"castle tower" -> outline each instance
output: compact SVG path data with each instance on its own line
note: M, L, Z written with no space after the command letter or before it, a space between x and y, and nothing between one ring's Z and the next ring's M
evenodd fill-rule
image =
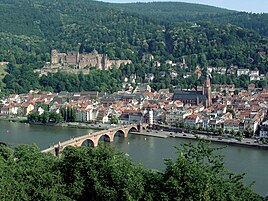
M208 107L212 105L211 90L211 85L210 80L208 72L206 78L206 79L203 86L203 96L204 94L207 98L207 102L206 106Z
M58 54L57 50L53 50L55 49L51 50L51 65L56 64L60 63L59 62L58 58Z

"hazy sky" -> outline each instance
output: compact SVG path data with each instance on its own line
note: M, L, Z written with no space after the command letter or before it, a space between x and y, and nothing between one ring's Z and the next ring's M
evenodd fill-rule
M102 1L116 3L138 2L142 2L161 1L163 2L168 1L178 1L183 2L196 3L210 5L219 7L226 8L234 10L252 12L256 12L260 13L263 12L268 13L268 0L100 0Z

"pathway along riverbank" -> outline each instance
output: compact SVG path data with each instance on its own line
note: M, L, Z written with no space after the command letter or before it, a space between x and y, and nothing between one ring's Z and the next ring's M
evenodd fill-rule
M208 141L224 144L242 146L249 147L253 148L260 149L268 150L268 145L265 145L257 143L254 139L248 138L242 139L241 142L233 138L224 138L221 136L214 136L216 137L210 136L197 134L195 135L188 133L178 133L165 131L153 130L145 130L147 131L137 132L131 132L132 134L139 135L148 136L152 137L165 138L170 137L187 139L196 140L196 138L200 138L205 140Z

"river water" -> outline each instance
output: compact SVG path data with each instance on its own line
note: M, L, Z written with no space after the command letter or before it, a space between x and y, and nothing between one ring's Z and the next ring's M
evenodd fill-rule
M178 146L182 143L188 143L190 140L175 138L165 138L167 139L153 137L134 135L130 134L127 138L116 138L113 145L117 147L119 150L127 153L131 159L137 163L141 163L146 167L161 170L165 169L164 159L169 158L176 159L176 150L174 147ZM10 145L13 146L20 144L37 144L42 150L53 144L75 137L80 136L93 131L89 129L80 129L68 128L36 126L26 124L4 121L0 121L0 141L5 142ZM230 146L218 152L224 156L224 159L227 169L236 173L246 173L245 179L245 183L249 184L250 182L254 181L256 182L253 187L254 191L262 195L266 195L268 192L268 176L267 172L268 168L268 150L261 150L252 148L237 146ZM222 145L212 144L215 146L224 146Z

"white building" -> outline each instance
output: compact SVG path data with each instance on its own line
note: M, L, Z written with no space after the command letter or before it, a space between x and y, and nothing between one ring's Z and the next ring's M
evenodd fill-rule
M169 73L171 74L170 75L172 79L177 78L178 74L177 72L173 71Z
M77 109L76 114L76 121L83 122L89 122L87 121L93 120L93 118L92 109Z
M149 73L145 75L145 80L152 81L154 80L154 74L150 73Z
M195 125L198 129L199 125L199 123L198 125L200 118L196 115L192 114L192 115L186 117L184 121L185 125L191 127L189 128L193 128Z
M154 119L153 110L150 110L149 113L149 124L152 125L154 124Z
M240 126L239 128L240 122L237 120L229 119L230 120L226 120L224 123L224 130L233 131L238 132L240 128Z
M183 121L186 117L191 115L193 113L189 110L179 110L175 111L171 110L172 111L168 111L165 115L165 121L170 124L174 124L180 121Z
M259 70L254 70L250 71L250 74L248 75L253 76L259 76Z
M249 75L250 71L251 70L247 69L243 68L244 69L238 69L237 71L237 75L238 77L242 75Z

